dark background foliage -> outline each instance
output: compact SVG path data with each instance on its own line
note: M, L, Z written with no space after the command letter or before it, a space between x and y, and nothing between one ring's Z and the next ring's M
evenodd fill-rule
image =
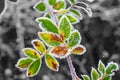
M71 80L71 77L70 72L65 59L61 60L58 59L60 63L60 71L58 72L54 72L48 69L43 61L42 67L38 75L32 78L27 78L25 74L25 71L22 71L16 68L15 65L20 57L24 57L23 53L20 51L25 47L32 47L31 42L34 39L38 38L37 33L40 29L37 24L34 20L38 17L42 16L43 15L37 12L33 9L33 5L40 0L20 0L18 4L12 4L18 0L6 0L6 4L7 6L5 10L5 13L1 16L0 21L0 80ZM97 68L97 65L100 58L107 66L108 62L112 61L117 62L120 68L120 0L94 0L92 1L94 2L87 2L92 0L80 0L84 1L89 4L92 9L94 15L90 18L87 16L85 12L81 10L81 11L84 15L83 14L84 19L80 21L81 22L77 24L76 23L75 28L79 30L82 36L82 40L81 44L82 44L87 48L87 52L84 55L80 56L73 55L71 56L73 61L74 66L76 70L78 76L81 77L81 74L86 74L90 75L91 67L93 67ZM4 7L5 7L5 0L0 0L0 13L2 12ZM120 80L120 69L113 78L112 80Z

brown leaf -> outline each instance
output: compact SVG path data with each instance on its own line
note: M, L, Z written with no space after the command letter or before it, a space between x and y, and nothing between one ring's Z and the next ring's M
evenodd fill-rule
M50 37L51 41L57 40L55 41L62 42L62 40L58 35L52 34L51 35L51 39Z
M52 54L56 57L60 57L61 58L66 56L68 52L68 47L66 46L57 46L53 48L51 52L51 54Z
M85 54L83 53L87 50L86 49L84 46L80 45L78 45L78 46L72 49L71 53L74 54L80 55Z

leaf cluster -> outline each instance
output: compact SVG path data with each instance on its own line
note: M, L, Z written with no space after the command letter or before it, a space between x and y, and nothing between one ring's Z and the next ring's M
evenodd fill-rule
M62 0L52 0L54 1L48 0L49 5L55 10L54 14L57 15L58 19L58 24L57 24L51 19L54 17L50 16L53 14L47 10L47 14L46 14L42 17L36 19L36 20L39 24L39 26L42 30L42 32L38 32L38 35L40 39L36 39L31 42L33 46L33 48L25 48L22 50L26 57L25 58L21 58L16 65L18 68L27 70L27 75L28 77L32 77L36 75L40 69L43 60L42 60L44 57L46 65L52 70L57 71L59 70L59 63L56 58L61 58L59 59L65 58L70 55L72 54L76 54L79 55L83 54L86 50L84 46L80 45L81 40L81 36L78 30L75 30L72 24L78 22L79 20L77 19L81 17L81 14L77 10L72 8L66 9L66 2L65 2ZM39 1L34 7L37 11L41 12L45 12L47 8L44 2L43 1ZM73 2L75 1L70 0L70 4L74 5L72 4L75 4ZM75 17L79 16L78 17L78 18Z
M90 78L90 77L86 75L82 75L83 80L107 80L111 80L112 79L112 75L113 77L115 73L113 72L116 71L120 68L118 68L118 64L114 63L116 62L111 62L107 64L109 65L105 66L101 60L99 60L98 67L97 71L95 68L92 68L91 75L91 79Z
M90 17L92 15L91 10L87 4L82 2L77 2L76 4L75 0L67 0L70 4L70 5L67 9L66 6L66 2L63 0L47 0L47 2L43 1L38 2L34 7L38 12L40 12L44 13L44 16L36 19L36 22L38 22L39 26L42 31L37 33L40 39L36 39L31 42L33 46L33 48L25 48L22 50L26 57L24 58L19 59L18 63L16 65L18 68L27 70L27 73L26 73L28 77L31 77L36 76L41 67L43 59L43 57L48 68L54 71L58 71L59 69L59 63L56 58L58 58L62 59L67 57L71 55L71 54L82 55L84 52L85 54L86 48L82 45L80 44L82 39L80 34L78 30L74 29L74 28L73 24L77 23L81 18L82 20L82 16L81 13L76 9L80 8L87 12L87 13ZM113 75L115 74L112 72L118 70L117 64L112 62L106 67L104 65L100 60L98 67L98 72L93 68L92 67L91 75L91 79L94 80L110 80ZM82 76L84 80L90 80L90 78L86 75L84 75ZM50 11L46 5L48 3L50 7L50 9L52 8L53 10L53 12ZM52 19L55 18L56 15L57 19Z

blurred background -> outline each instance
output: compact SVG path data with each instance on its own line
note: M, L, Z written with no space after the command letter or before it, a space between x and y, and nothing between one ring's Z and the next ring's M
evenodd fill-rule
M67 64L66 59L60 60L58 59L60 63L60 68L59 72L55 72L48 69L43 60L43 63L38 75L32 78L27 78L26 75L25 71L20 70L17 68L15 66L19 58L24 57L23 53L20 51L25 47L32 47L31 42L34 39L39 39L37 35L37 31L41 31L38 25L34 20L38 17L42 16L44 14L41 14L34 10L33 7L39 0L21 0L16 4L15 4L17 0L0 0L0 13L2 12L3 8L3 7L7 6L4 12L0 18L0 80L72 80L71 77L69 69ZM81 10L82 13L84 18L80 22L80 23L74 25L76 29L78 29L80 32L82 36L82 40L81 44L85 46L87 48L87 52L83 55L79 56L73 55L71 55L73 62L73 64L76 70L78 76L81 77L81 74L85 74L90 75L91 67L93 67L97 68L97 65L100 58L107 66L108 62L112 61L117 62L120 68L120 0L79 0L85 2L92 8L93 15L92 17L88 17L85 12ZM112 80L120 80L120 69L113 78Z

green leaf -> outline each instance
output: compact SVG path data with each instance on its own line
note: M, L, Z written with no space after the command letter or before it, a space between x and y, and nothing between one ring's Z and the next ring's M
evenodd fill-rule
M65 8L65 2L63 1L59 1L53 5L53 8L57 10L59 10L63 8Z
M66 40L70 35L71 29L71 25L69 19L64 15L60 18L59 25L59 33L63 40Z
M56 34L48 32L38 32L38 35L40 38L41 39L49 46L57 46L61 44L63 42L60 36Z
M41 43L43 42L37 39L36 39L32 41L32 43L35 49L41 53L43 53L47 50L46 49L43 43Z
M75 2L75 0L67 0L72 4L76 3Z
M58 20L60 20L62 16L63 15L58 15Z
M44 17L51 18L50 13L46 13L45 12Z
M37 59L31 63L27 71L27 75L28 77L32 77L36 75L37 75L37 74L39 71L41 67L42 62L41 61L40 59Z
M50 5L54 5L56 2L56 0L48 0L48 1Z
M17 63L16 67L21 68L23 69L28 67L33 60L32 59L27 57L28 58L23 58L19 59L19 61Z
M52 22L53 21L48 18L40 17L42 18L37 18L37 20L36 21L41 23L41 27L42 29L47 31L50 32L57 33L58 35L58 29L56 25Z
M86 75L82 75L83 80L90 80L89 76Z
M101 74L101 78L105 73L105 66L101 60L99 60L98 69L98 70Z
M93 68L92 67L91 76L92 80L97 80L99 77L99 75L97 71Z
M44 3L42 2L37 3L34 7L37 11L43 11L41 12L45 11L46 7Z
M112 76L114 75L114 71L116 71L120 68L118 68L118 64L113 62L112 62L108 63L108 64L106 68L106 74Z
M66 15L69 20L72 24L78 23L79 22L77 18L72 15Z
M70 9L70 13L71 12L75 15L79 17L81 17L80 12L78 10L74 9Z
M106 76L106 78L105 76L103 80L112 80L112 77L110 76Z
M29 57L34 59L39 58L40 58L40 54L33 49L31 48L25 48L21 51L23 51L25 55Z
M81 37L78 31L76 30L73 32L72 33L70 36L69 40L68 41L68 45L71 47L73 47L79 44L81 40Z
M59 64L57 60L52 56L50 54L46 54L45 56L45 60L46 64L48 67L49 68L52 70L57 71L59 70Z

